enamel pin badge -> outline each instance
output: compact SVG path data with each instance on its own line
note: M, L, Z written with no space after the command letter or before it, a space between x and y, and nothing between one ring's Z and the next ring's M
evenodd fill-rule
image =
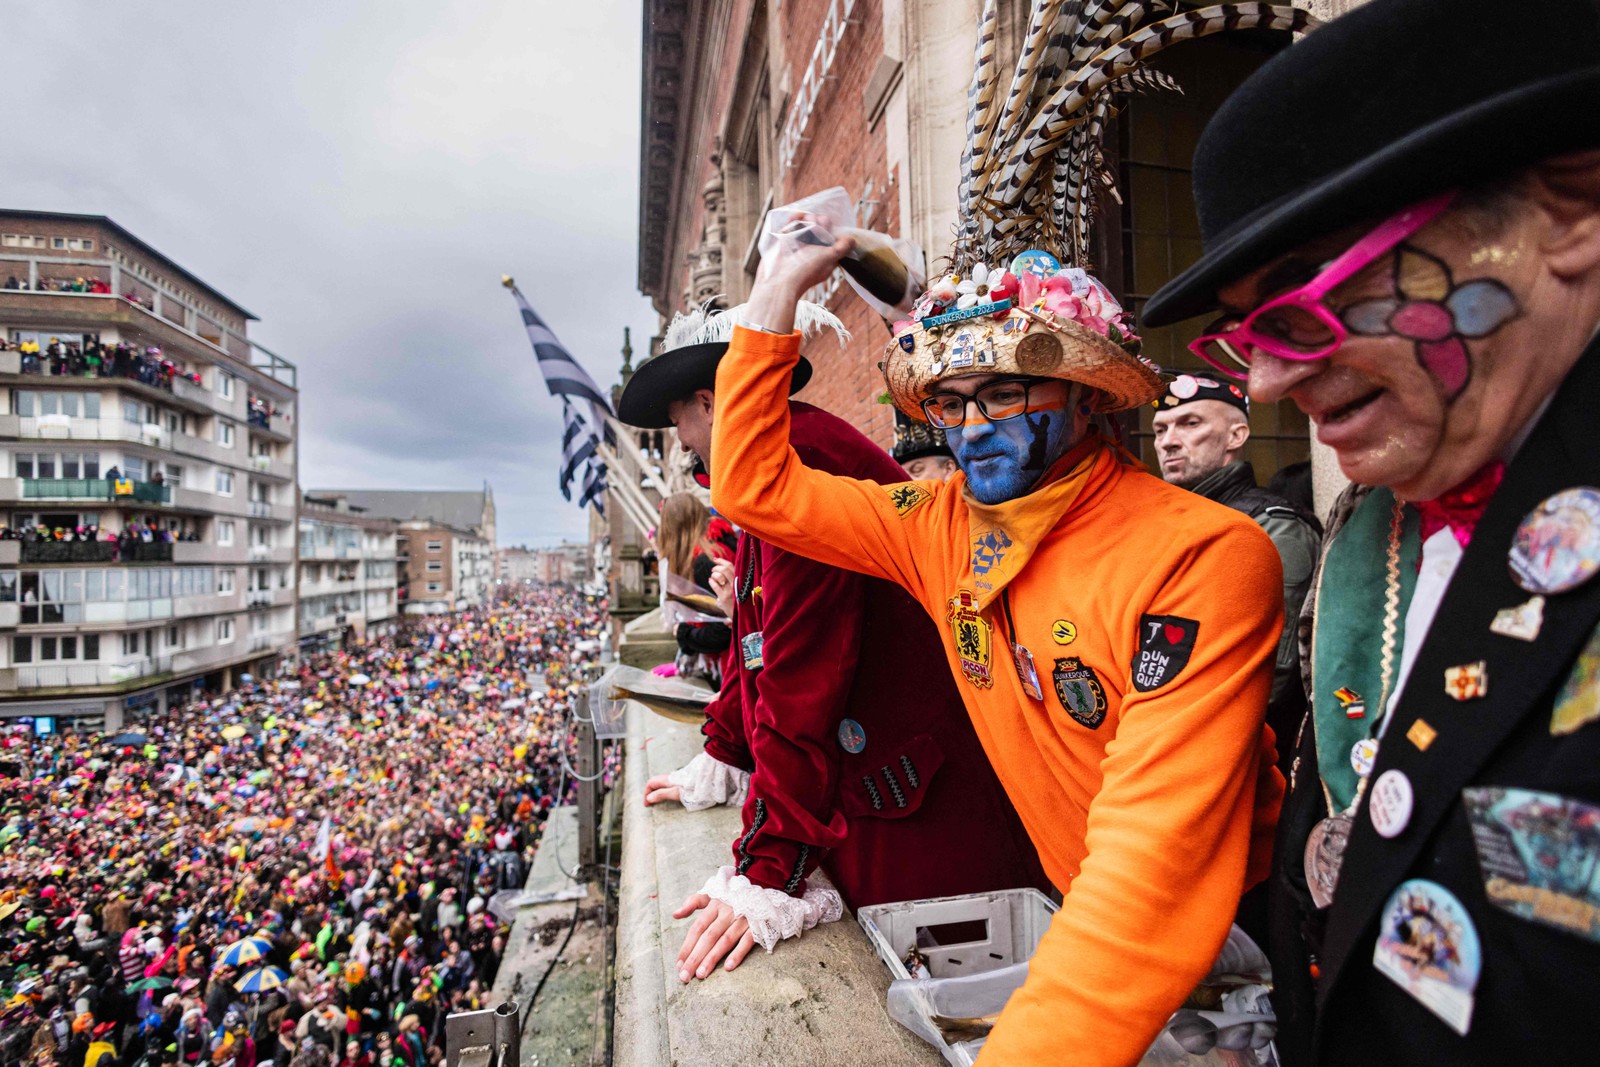
M1498 611L1490 625L1491 633L1527 642L1536 640L1542 628L1545 598L1536 594L1524 603Z

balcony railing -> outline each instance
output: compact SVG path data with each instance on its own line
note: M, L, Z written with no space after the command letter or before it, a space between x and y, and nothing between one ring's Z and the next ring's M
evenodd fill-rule
M173 558L173 544L168 542L150 542L136 541L126 545L116 541L69 542L40 541L21 543L21 563L92 563L115 562L171 562Z
M118 501L127 500L143 503L171 504L172 490L169 485L128 480L43 478L23 478L23 495L25 499L73 499Z

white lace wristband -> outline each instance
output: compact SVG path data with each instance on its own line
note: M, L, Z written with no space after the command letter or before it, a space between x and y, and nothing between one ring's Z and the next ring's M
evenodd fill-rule
M749 773L716 760L705 752L700 752L687 764L667 776L668 783L680 788L680 801L686 810L696 811L722 804L742 807L748 788L750 777Z
M836 921L842 917L844 908L841 896L819 869L809 875L804 896L793 897L780 890L758 886L729 866L724 866L707 881L701 891L713 899L728 904L737 916L746 920L755 941L770 953L779 940L795 937L821 923Z

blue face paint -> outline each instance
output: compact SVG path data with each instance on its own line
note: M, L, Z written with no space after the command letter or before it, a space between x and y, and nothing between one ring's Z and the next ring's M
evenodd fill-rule
M944 430L946 439L976 499L985 504L997 504L1028 493L1051 465L1069 450L1073 442L1072 423L1069 406L1030 413L998 423L984 422L969 408L970 420L962 426Z

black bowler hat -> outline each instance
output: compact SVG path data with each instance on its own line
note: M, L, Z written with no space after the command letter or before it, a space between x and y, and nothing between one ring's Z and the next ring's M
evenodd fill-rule
M1159 290L1141 310L1144 325L1163 325L1214 308L1217 290L1300 245L1362 221L1375 221L1439 192L1491 181L1551 156L1600 146L1600 0L1376 0L1316 30L1263 65L1217 111L1201 136L1194 160L1193 184L1205 250L1201 260Z
M704 307L676 315L666 331L662 353L642 363L628 381L618 401L617 416L624 424L644 428L669 428L668 405L701 389L714 389L717 365L727 349L743 306L715 313ZM837 318L819 306L802 301L796 311L796 328L808 335L824 327L834 329L843 342L849 335ZM810 379L814 368L803 356L793 370L789 394L797 393Z
M936 429L927 423L912 419L896 409L895 414L895 438L891 451L892 459L903 465L915 459L936 456L955 458L943 430Z

